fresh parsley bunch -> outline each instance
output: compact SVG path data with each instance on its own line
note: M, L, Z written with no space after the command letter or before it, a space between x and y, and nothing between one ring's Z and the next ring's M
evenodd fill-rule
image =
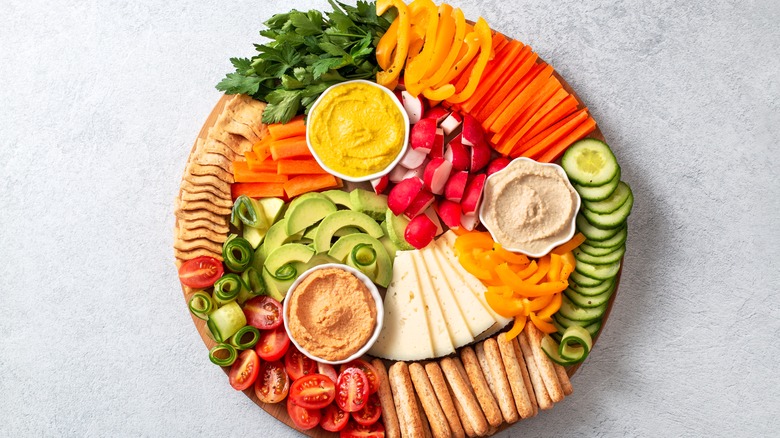
M229 59L237 71L228 74L215 88L228 94L247 94L268 104L262 118L263 123L286 123L297 114L306 113L322 92L333 84L354 79L374 79L379 68L375 56L376 44L395 18L396 11L392 9L382 16L377 16L375 2L358 1L355 7L332 0L328 0L334 10L326 14L326 19L320 11L311 10L306 13L295 10L282 14L275 15L265 23L268 29L260 31L261 35L273 40L266 44L254 44L258 54L251 58L233 58Z

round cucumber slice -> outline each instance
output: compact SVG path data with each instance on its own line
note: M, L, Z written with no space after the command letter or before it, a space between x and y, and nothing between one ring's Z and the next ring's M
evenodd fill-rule
M564 292L565 296L569 298L573 303L580 307L587 308L598 307L608 302L615 289L614 285L601 294L593 296L586 296L581 294L570 288L567 288Z
M575 270L575 271L570 274L569 279L575 283L580 286L587 287L597 287L602 285L605 281L585 276Z
M578 214L576 220L576 227L578 231L582 232L588 240L604 240L612 238L621 231L621 227L613 228L603 229L590 224L583 214Z
M569 298L564 295L562 299L562 303L559 312L560 315L572 321L586 321L591 322L602 317L607 307L607 302L599 306L591 308L584 308L573 303ZM561 325L565 325L562 322Z
M604 200L600 201L584 201L583 206L590 211L601 214L611 213L619 208L627 201L631 191L630 187L625 182L620 181L617 187L611 196Z
M596 213L584 208L581 212L591 224L597 227L604 228L609 228L620 227L626 220L630 214L633 206L633 196L629 191L628 199L616 210L611 213L603 214Z
M602 240L591 240L589 239L584 242L583 245L587 245L594 248L609 248L613 249L621 245L626 242L627 234L627 225L624 225L615 235L610 238Z
M596 265L581 261L578 260L576 265L575 270L585 276L598 280L606 280L614 278L617 274L620 268L621 262L619 261L609 264Z
M615 191L619 185L621 173L619 168L618 172L614 179L602 185L593 187L578 185L580 184L574 183L573 185L584 201L602 201L608 199Z
M609 290L614 284L614 279L610 279L602 282L596 286L589 287L580 285L575 282L571 282L569 285L569 288L575 291L579 294L584 296L589 297L595 296L603 293Z
M607 247L603 248L593 247L584 243L577 248L577 249L581 251L586 254L597 257L606 255L618 249L621 245L613 247Z
M595 265L606 265L620 261L625 253L626 249L625 245L622 245L615 250L603 256L593 256L582 251L578 248L574 251L574 255L578 262L583 262Z
M570 146L566 151L562 157L561 164L571 180L576 182L581 185L590 187L599 186L605 184L613 179L617 173L619 168L616 158L607 144L599 140L588 138L579 141Z

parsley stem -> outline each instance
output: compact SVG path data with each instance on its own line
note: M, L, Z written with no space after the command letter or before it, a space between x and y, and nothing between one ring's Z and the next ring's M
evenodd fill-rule
M333 36L350 37L359 38L363 38L366 36L364 35L355 34L341 33L328 33L326 35Z

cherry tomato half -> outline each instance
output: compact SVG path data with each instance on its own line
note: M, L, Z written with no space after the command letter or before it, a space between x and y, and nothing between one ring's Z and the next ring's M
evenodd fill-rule
M291 398L287 398L287 412L296 427L301 430L308 430L317 426L322 418L322 412L318 409L308 409L295 405Z
M181 283L188 287L200 289L210 287L223 275L224 271L222 263L213 257L207 256L200 256L187 261L182 264L178 271L178 275Z
M370 395L367 403L358 411L352 413L352 417L359 425L369 426L377 422L381 415L381 404L378 396L376 393Z
M263 330L267 330L274 329L282 325L282 315L283 309L281 303L274 299L268 296L258 296L247 301L244 305L243 310L248 324L256 328Z
M324 429L331 432L337 432L345 428L350 418L350 414L343 411L334 403L332 403L325 408L323 412L323 416L320 422L320 426Z
M336 402L341 409L347 412L354 412L359 410L364 407L368 400L369 383L365 373L356 367L352 367L344 370L339 376L336 386Z
M364 360L360 359L356 359L341 366L340 371L341 372L351 367L355 367L358 368L365 373L369 383L369 394L372 394L378 391L380 384L379 379L379 375L374 366L368 362Z
M380 421L369 426L364 426L350 420L347 425L340 433L340 438L384 438L385 434L385 430L383 425Z
M260 368L259 374L254 385L255 394L260 401L266 403L278 403L282 401L287 397L290 386L290 381L284 368L283 364L279 361L274 361L270 362L263 362Z
M255 347L255 350L259 356L261 358L266 361L275 361L281 359L287 352L290 346L290 341L284 327L280 326L275 329L261 331L259 340Z
M320 409L329 405L335 399L335 383L327 376L320 374L309 374L298 379L293 382L290 388L290 397L296 405L309 409Z
M303 354L292 344L285 355L285 367L288 374L293 381L305 375L317 373L318 368L316 362Z
M229 372L229 380L230 384L234 389L242 391L250 387L255 381L258 375L260 363L259 357L254 350L249 349L242 352L239 356L236 362L233 363Z
M335 369L332 365L323 363L317 362L318 372L319 374L323 374L331 378L334 383L337 382L338 375Z

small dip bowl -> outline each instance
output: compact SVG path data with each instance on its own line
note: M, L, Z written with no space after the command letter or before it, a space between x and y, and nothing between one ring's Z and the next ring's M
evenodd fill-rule
M382 299L377 288L371 280L363 273L351 267L345 265L333 263L329 263L313 267L302 273L292 284L288 292L288 296L283 303L283 321L285 330L292 343L298 350L311 359L315 361L332 365L337 365L346 363L356 359L364 355L373 345L377 340L383 326L384 308ZM334 361L326 360L310 353L300 345L292 334L289 325L289 308L291 300L289 299L296 288L306 277L316 271L329 268L342 270L351 274L358 278L368 289L374 301L377 313L375 329L366 344L353 354L345 359Z
M559 240L551 242L549 246L542 251L538 252L530 252L523 248L504 246L505 249L510 251L524 254L530 257L539 258L547 254L553 249L567 242L574 236L576 229L576 216L580 209L581 203L581 199L578 193L570 182L566 173L561 166L553 163L540 163L525 157L520 157L511 161L524 160L535 163L535 165L549 167L561 175L566 184L574 194L575 203L574 206L574 214L571 219L570 229L567 232L564 237ZM479 210L479 216L480 222L484 225L495 241L498 241L496 234L491 228L485 220L486 203L483 201ZM487 187L493 177L507 171L511 171L511 162L510 165L486 178L485 187Z
M391 163L384 168L374 173L362 176L348 175L344 174L333 169L324 163L321 157L317 154L310 138L311 130L307 129L306 134L307 145L314 158L321 167L331 174L344 180L354 182L361 182L379 178L389 173L400 161L409 147L409 137L411 128L408 115L402 104L397 98L394 93L387 88L366 80L351 80L332 85L321 94L310 109L309 115L316 115L316 109L326 95L334 89L348 84L361 83L377 88L389 96L398 109L402 117L404 125L404 137L403 144L398 154Z

